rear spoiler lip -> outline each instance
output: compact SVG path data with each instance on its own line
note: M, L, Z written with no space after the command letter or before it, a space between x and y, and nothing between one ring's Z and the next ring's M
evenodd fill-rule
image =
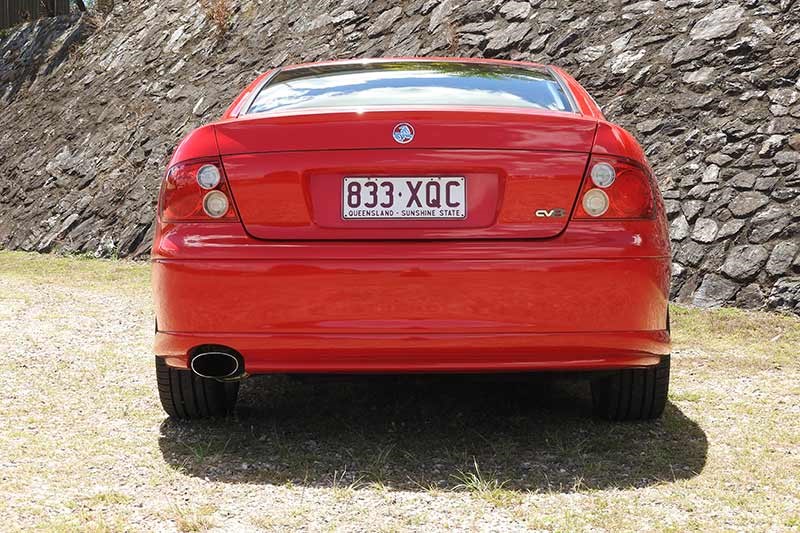
M220 156L251 153L383 149L452 149L523 150L590 153L595 139L598 120L573 113L488 107L459 107L449 108L416 106L404 108L379 108L317 109L309 111L276 114L260 113L241 118L224 120L213 123ZM392 126L409 121L416 129L416 137L412 143L400 146L391 140Z
M409 147L392 147L354 148L304 149L259 150L255 151L226 152L218 154L221 158L245 155L280 153L290 154L293 153L316 153L335 152L358 151L366 152L369 151L385 151L392 150L400 152L411 149ZM592 151L582 150L554 149L541 149L533 148L529 149L509 148L485 148L486 151L519 152L542 153L557 153L591 155ZM452 147L424 147L417 146L412 148L422 151L474 151L482 149L471 147L454 148Z

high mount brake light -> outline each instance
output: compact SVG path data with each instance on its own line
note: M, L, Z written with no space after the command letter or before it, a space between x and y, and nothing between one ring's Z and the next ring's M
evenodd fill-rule
M646 219L655 217L654 183L648 173L638 166L622 159L605 156L592 156L588 174L584 180L574 218L602 220L611 219Z
M219 159L193 161L177 164L169 169L162 183L159 204L159 217L163 222L212 221L238 221L238 217L232 204L229 191Z

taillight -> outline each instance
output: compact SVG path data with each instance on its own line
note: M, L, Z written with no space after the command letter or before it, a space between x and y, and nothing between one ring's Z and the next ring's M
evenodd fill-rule
M630 219L653 218L655 214L654 185L648 173L638 166L621 159L604 156L593 156L589 164L588 174L584 180L574 218L581 219Z
M159 218L164 222L195 221L237 221L238 217L234 207L219 159L207 159L176 164L169 169L162 184L159 202Z

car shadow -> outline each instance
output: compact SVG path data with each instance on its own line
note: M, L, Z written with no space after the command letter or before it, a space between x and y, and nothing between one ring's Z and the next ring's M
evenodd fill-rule
M528 379L524 380L482 379L465 376L415 377L365 377L308 383L281 376L260 376L243 382L236 416L223 420L183 422L167 419L161 424L159 444L165 461L186 474L222 482L359 488L376 484L391 489L416 490L472 488L569 492L588 489L639 487L693 477L704 468L708 444L703 430L670 402L662 418L654 422L612 423L591 418L591 400L587 381Z

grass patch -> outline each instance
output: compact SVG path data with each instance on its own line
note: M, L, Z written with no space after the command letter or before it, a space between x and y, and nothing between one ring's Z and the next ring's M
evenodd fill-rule
M73 533L77 531L88 533L112 533L131 530L123 517L114 517L108 518L98 514L82 510L68 515L45 521L38 529L50 533Z
M352 498L355 491L364 486L364 476L360 475L349 475L345 467L342 471L334 470L330 487L332 491L334 498L339 501L344 501Z
M90 258L86 256L62 256L20 252L0 251L0 276L34 283L40 286L51 285L78 287L107 292L133 292L150 291L150 265L146 262Z
M470 471L459 470L457 474L453 476L458 483L453 490L464 490L472 493L476 493L480 494L502 489L506 482L500 482L495 479L486 478L480 470L477 461L473 459L473 469Z
M466 491L498 507L505 507L520 503L522 498L519 492L505 489L507 482L488 477L481 471L477 462L473 457L473 468L468 471L459 470L458 473L452 476L458 483L453 488L454 491Z
M763 363L765 359L776 364L797 364L800 341L800 317L793 315L744 310L735 308L703 309L687 307L673 304L671 310L673 347L678 350L701 350L712 353L719 352L756 359Z
M682 391L680 392L670 392L669 397L670 401L677 402L699 402L703 397L700 393L696 392Z
M260 529L267 531L299 531L308 520L308 514L313 511L303 505L278 515L261 515L250 518L250 523Z
M164 517L173 521L179 532L186 533L192 533L206 531L212 528L216 527L216 522L212 519L212 515L216 512L216 507L208 504L194 508L188 507L183 504L176 504L163 514Z
M124 505L133 502L133 497L114 491L107 491L98 493L86 499L86 503L91 506L104 505Z

